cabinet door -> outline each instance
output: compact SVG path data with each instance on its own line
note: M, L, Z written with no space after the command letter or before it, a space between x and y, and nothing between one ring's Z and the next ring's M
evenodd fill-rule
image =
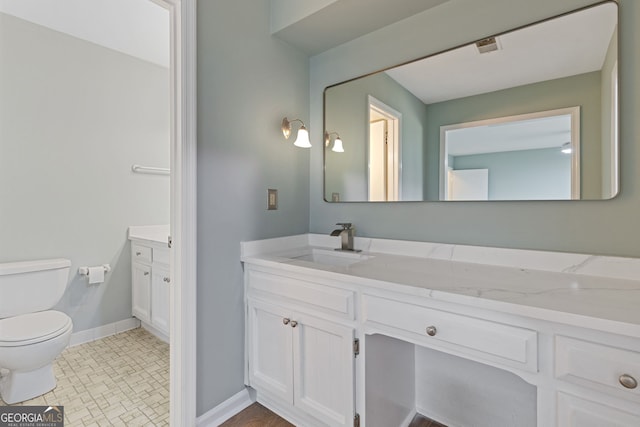
M558 393L558 427L635 427L640 426L640 415L626 412L613 407L586 400L564 393Z
M249 311L248 339L249 350L249 377L250 385L258 390L268 392L293 405L293 377L292 354L292 329L290 325L290 317L285 309L271 304L250 300L248 305Z
M354 355L353 351L354 329L352 328L303 314L295 314L293 318L297 323L293 329L294 397L295 406L331 426L352 426L354 414Z
M170 284L169 280L170 276L169 269L154 264L152 272L151 307L151 324L159 330L169 336L169 319L170 309L169 305L170 297Z
M150 266L134 262L132 265L132 315L145 322L150 322L150 305L151 283L151 268Z

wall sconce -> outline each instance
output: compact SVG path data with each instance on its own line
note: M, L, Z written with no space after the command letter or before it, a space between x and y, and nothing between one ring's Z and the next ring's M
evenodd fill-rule
M309 138L309 134L305 126L303 121L299 119L296 119L289 121L286 116L282 121L281 129L286 139L289 139L291 132L291 123L298 121L302 124L298 131L297 137L294 143L295 146L302 148L309 148L312 146Z
M336 132L330 132L330 133L325 131L325 145L327 148L330 144L331 142L331 135L335 134L336 136L332 149L332 151L341 153L344 152L343 143L338 133Z

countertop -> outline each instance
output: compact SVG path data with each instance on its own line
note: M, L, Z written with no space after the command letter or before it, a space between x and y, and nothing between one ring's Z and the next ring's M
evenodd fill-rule
M352 283L455 303L540 319L587 327L640 338L640 259L608 257L538 251L530 251L372 239L360 239L355 245L365 248L362 253L369 258L347 266L332 266L291 258L297 254L316 248L332 250L338 245L338 239L315 235L302 235L284 238L242 243L242 262L276 268L287 271L310 274L320 277L346 280Z
M130 226L128 230L128 239L142 242L167 244L170 233L170 226L168 225L159 225L137 226Z

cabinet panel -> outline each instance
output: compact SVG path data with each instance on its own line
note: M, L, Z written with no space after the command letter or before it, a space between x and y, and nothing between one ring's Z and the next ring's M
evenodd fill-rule
M296 406L329 425L334 426L342 426L353 425L354 407L354 358L353 349L354 329L314 317L295 313L294 318L297 323L293 335L294 385L294 401Z
M612 407L585 400L577 397L562 393L558 393L558 408L557 412L558 418L557 423L558 427L635 427L640 426L640 416L625 412Z
M154 263L152 271L151 300L151 324L162 332L168 335L170 327L169 323L170 311L169 303L170 299L170 274L169 269L160 267Z
M151 322L150 311L151 279L151 266L133 262L132 265L132 314L140 320L146 322Z
M250 300L248 307L249 311L249 323L248 327L249 337L249 375L250 385L255 388L270 393L293 405L292 329L288 324L284 324L283 319L291 319L286 311L280 307Z

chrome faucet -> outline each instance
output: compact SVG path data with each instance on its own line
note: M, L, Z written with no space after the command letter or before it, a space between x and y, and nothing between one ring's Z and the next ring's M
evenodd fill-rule
M360 250L354 250L354 242L355 228L353 228L351 223L336 223L343 228L334 230L329 234L332 236L341 236L341 247L334 250L343 251L360 252Z

